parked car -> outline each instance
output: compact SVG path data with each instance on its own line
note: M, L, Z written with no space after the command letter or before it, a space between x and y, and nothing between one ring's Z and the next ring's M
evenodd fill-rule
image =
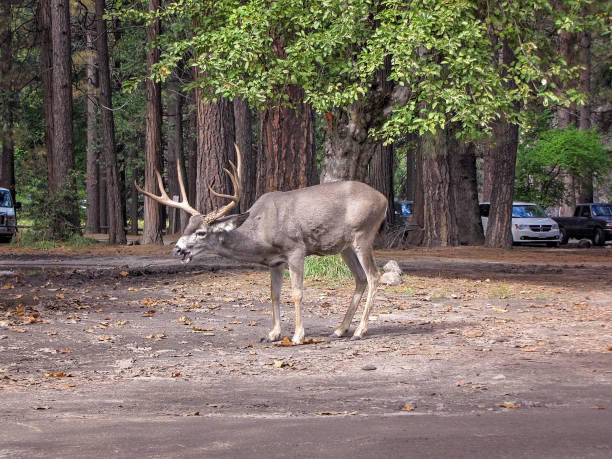
M512 210L512 219L511 230L514 244L539 242L546 243L548 246L555 247L559 246L561 236L558 224L546 215L544 210L537 204L525 202L514 202ZM490 203L486 202L479 205L481 218L484 231L486 232L490 208Z
M21 203L17 202L13 203L10 191L4 188L0 188L0 242L10 242L17 230L16 209L21 209Z
M398 225L409 226L412 222L414 201L409 201L395 200L394 202L395 221Z
M603 246L607 240L612 240L612 204L594 203L578 204L575 208L573 217L553 217L560 227L561 235L561 244L566 244L569 238L584 238L591 239L594 245Z

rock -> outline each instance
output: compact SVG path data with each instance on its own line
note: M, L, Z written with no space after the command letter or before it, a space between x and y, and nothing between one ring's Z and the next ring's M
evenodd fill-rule
M578 247L581 248L590 248L591 246L591 241L587 239L581 239L578 243Z
M367 371L372 371L377 369L377 367L373 365L367 365L362 367L362 370Z
M402 271L398 263L394 260L390 260L383 266L383 270L385 273L392 272L396 273L401 276L402 272Z
M401 277L398 273L394 272L386 272L380 277L380 281L382 284L389 285L399 285L401 282Z

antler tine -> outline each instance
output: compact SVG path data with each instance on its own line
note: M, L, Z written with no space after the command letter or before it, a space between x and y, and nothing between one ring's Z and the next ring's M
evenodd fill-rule
M139 187L135 180L134 185L139 192L164 205L180 209L185 211L192 215L201 215L198 211L189 205L186 196L185 189L180 166L177 166L178 170L178 177L182 201L180 203L169 198L164 188L161 175L156 168L155 171L160 192L160 197L154 194L146 191Z
M241 157L241 153L237 145L234 144L237 154L237 159L238 167L230 160L229 162L232 169L232 173L226 168L222 168L228 175L232 183L234 191L233 195L230 195L219 193L209 187L210 192L217 197L229 199L232 201L219 209L207 214L205 218L209 223L228 213L232 209L239 203L241 191L241 181L240 183L242 161Z

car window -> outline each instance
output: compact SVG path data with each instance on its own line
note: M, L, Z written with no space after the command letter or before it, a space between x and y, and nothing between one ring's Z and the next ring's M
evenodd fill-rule
M5 190L0 190L0 207L12 207L12 202L10 192L9 192Z
M490 206L489 204L479 204L480 216L483 217L487 217L489 216Z
M592 212L594 216L612 216L612 205L593 205L592 208Z
M582 206L580 211L580 215L578 216L586 217L590 217L590 210L588 206Z
M547 216L543 209L536 205L531 204L527 205L513 205L512 216L514 218L546 218Z

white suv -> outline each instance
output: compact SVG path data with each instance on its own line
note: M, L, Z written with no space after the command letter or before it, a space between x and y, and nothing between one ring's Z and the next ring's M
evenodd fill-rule
M558 247L561 238L558 224L546 215L544 210L537 204L525 202L513 202L511 230L514 244L525 243L540 242L545 243L549 246ZM479 205L481 218L484 231L486 232L490 207L490 203L486 202Z

